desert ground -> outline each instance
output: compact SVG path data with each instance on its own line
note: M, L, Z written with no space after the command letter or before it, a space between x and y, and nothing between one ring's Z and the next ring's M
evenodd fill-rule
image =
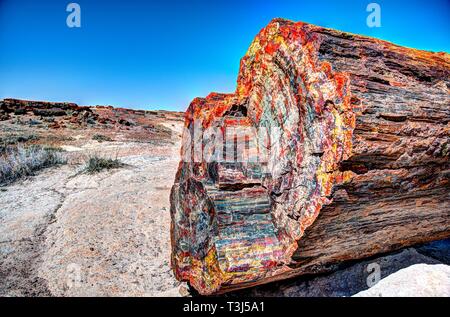
M170 267L170 232L169 195L179 159L179 145L183 118L178 115L170 116L157 126L167 133L167 137L132 139L136 129L115 129L111 127L85 126L68 131L63 128L55 129L17 124L13 114L11 119L1 122L3 135L40 135L39 142L44 143L52 142L63 150L68 160L67 164L44 169L33 176L24 178L2 188L0 194L0 296L155 296L178 295L179 283L174 279ZM121 168L108 170L93 174L82 173L83 162L92 155L108 158L117 158L126 165ZM97 132L111 141L98 141L91 139ZM23 121L40 120L31 114L29 118L20 117Z

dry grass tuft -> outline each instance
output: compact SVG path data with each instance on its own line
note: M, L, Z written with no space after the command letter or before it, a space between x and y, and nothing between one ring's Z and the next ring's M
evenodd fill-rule
M120 159L114 158L116 159L108 158L102 158L94 155L89 157L88 158L83 170L86 173L90 174L94 174L102 171L105 170L115 169L120 168L125 166L126 165L119 160Z
M113 141L110 137L100 134L94 134L92 138L92 139L98 141L98 142L109 141L107 142Z
M61 150L57 148L34 145L27 147L20 145L3 148L0 154L0 185L7 185L23 177L34 175L36 171L52 166L66 164L67 161Z

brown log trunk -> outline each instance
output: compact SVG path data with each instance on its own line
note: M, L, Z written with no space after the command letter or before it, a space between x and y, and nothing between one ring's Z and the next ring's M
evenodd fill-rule
M199 201L207 205L211 219L219 217L221 211L213 197L231 189L219 181L214 190L209 190L210 174L194 170L211 170L211 165L204 162L198 165L185 162L181 164L172 195L172 217L173 266L177 277L190 282L203 294L224 292L305 274L329 271L344 261L359 259L409 246L450 236L450 93L450 56L445 53L434 53L405 48L380 40L283 20L274 20L258 36L241 64L236 95L213 95L193 103L188 111L186 126L192 135L192 122L202 112L203 126L213 118L229 118L231 109L245 108L247 119L233 124L261 127L261 113L275 113L282 105L287 107L282 114L282 125L288 126L294 109L298 109L299 124L306 130L316 123L306 113L314 112L317 119L329 114L332 127L340 127L340 131L327 134L325 129L316 135L290 130L280 138L282 146L296 154L301 153L302 163L276 177L271 168L259 183L249 177L236 179L231 172L233 195L255 214L261 211L249 207L252 200L261 201L260 195L270 197L269 213L277 241L263 244L264 256L250 248L245 252L254 257L268 257L255 264L249 261L231 271L230 260L246 256L238 254L242 247L216 247L230 237L214 219L210 221L208 235L215 238L195 247L196 255L188 247L181 256L179 245L183 236L198 238L188 230L181 232L180 215L192 215ZM239 242L251 244L259 226L238 235ZM293 150L290 141L296 134L300 134L299 144L312 143L313 151L298 147ZM277 154L275 159L294 165L293 160ZM285 99L274 107L263 96L271 96L270 100ZM280 115L276 113L268 119L272 127ZM314 168L308 169L303 162L319 162ZM196 205L189 203L188 195L195 196ZM318 82L312 81L310 77L325 78ZM179 265L188 257L190 265ZM300 180L306 174L312 182ZM279 244L284 256L277 255ZM320 127L327 126L329 121L322 121ZM221 251L235 256L220 256ZM248 189L249 178L252 190ZM287 181L289 186L282 188Z
M354 130L352 156L342 162L342 169L357 173L350 182L336 186L333 196L333 203L323 208L317 220L306 232L293 256L294 274L328 270L330 266L341 261L357 259L415 244L450 236L450 166L449 162L450 142L450 99L449 95L450 79L449 54L420 52L368 38L352 38L343 33L322 29L323 41L319 50L321 58L331 61L335 69L348 72L351 78L352 101L361 108L357 110L356 126ZM350 49L353 53L345 57Z

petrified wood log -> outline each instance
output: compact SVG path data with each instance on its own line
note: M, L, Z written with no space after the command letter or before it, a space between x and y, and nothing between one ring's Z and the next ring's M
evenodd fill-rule
M183 139L182 158L171 195L172 231L172 265L177 278L188 282L202 294L218 293L299 275L330 270L343 261L358 259L419 243L450 236L450 153L449 127L450 115L450 58L448 54L427 52L401 47L384 41L276 18L258 34L241 62L237 88L234 94L211 94L205 98L196 98L187 109Z

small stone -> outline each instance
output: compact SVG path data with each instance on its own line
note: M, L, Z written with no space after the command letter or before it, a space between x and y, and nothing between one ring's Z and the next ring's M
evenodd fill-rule
M190 297L193 295L191 295L187 286L184 282L179 288L179 292L182 297Z

